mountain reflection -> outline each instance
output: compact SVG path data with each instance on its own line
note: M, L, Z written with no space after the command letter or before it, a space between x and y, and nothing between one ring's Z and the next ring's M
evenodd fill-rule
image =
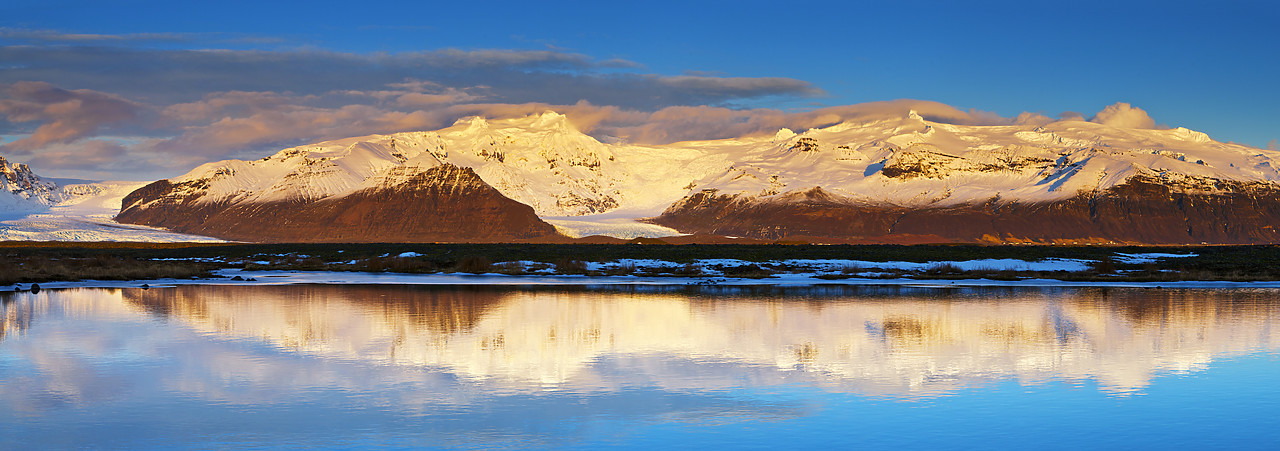
M126 305L177 320L209 335L261 339L296 352L319 357L431 368L517 390L564 388L580 390L605 389L619 385L619 375L599 374L602 360L624 358L641 362L630 368L650 382L672 389L701 389L802 380L831 390L904 397L933 396L996 380L1014 378L1026 384L1050 380L1095 381L1106 391L1127 392L1142 390L1156 373L1204 369L1212 359L1275 348L1280 341L1280 306L1273 291L1221 290L1061 289L1035 290L993 289L829 288L784 292L731 291L718 293L625 289L620 291L296 285L292 286L201 286L121 291ZM679 365L653 363L655 357L685 362Z
M30 327L30 321L34 315L32 311L33 304L29 303L15 304L16 293L12 292L0 292L0 341L2 341L8 336L21 333Z

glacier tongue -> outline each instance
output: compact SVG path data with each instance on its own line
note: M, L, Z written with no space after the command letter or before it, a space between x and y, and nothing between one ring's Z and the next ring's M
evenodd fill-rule
M62 186L31 171L27 165L9 163L4 157L0 157L0 241L140 241L145 242L168 241L222 241L206 237L174 233L150 227L118 224L113 218L120 210L122 197L146 184L146 182L124 182L114 181L70 184Z
M0 203L0 222L0 241L120 241L143 242L186 242L223 241L217 239L201 236L176 233L157 228L116 223L113 218L120 210L122 197L143 186L147 182L115 181L89 183L65 185L59 189L59 201L38 209L12 210Z

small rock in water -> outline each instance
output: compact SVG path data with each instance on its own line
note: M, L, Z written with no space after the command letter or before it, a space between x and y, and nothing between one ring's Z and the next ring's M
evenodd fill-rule
M247 281L257 281L257 279L252 277L251 277L247 279L245 280Z
M242 281L246 280L242 277L237 275L237 276L232 277L231 280L236 281Z
M145 290L149 289L149 285L144 283L139 287Z
M41 288L40 287L38 283L33 283L30 288L31 293L39 293Z

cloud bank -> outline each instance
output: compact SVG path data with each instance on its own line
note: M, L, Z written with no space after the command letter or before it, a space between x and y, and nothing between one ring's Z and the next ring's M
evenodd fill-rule
M142 106L112 94L88 90L66 90L44 82L18 82L4 87L0 99L0 113L9 123L35 123L39 125L26 137L4 145L3 149L21 151L31 151L53 144L65 144L93 135L114 124L129 122L135 119Z
M485 86L489 100L513 103L536 102L571 104L580 100L629 108L652 109L672 105L720 104L768 96L822 96L822 90L805 81L779 77L744 78L740 77L669 76L636 72L638 64L618 59L599 61L581 54L548 50L468 50L448 49L390 54L358 54L316 50L276 51L240 50L180 50L101 46L0 46L0 61L11 62L0 74L0 85L32 80L111 93L154 104L170 104L193 101L215 92L275 92L314 95L340 91L374 91L408 80L427 80L444 88L464 89Z
M581 130L603 139L649 144L773 133L782 128L801 130L844 122L903 116L912 111L936 122L970 125L1046 124L1056 120L1034 112L1010 118L986 111L959 109L942 103L916 100L897 100L797 111L746 107L763 98L805 99L824 96L824 91L806 81L782 77L737 77L694 72L678 75L647 74L639 63L618 59L598 60L586 55L557 50L445 49L393 54L357 54L308 49L283 51L156 49L101 43L184 38L180 36L61 35L48 32L24 32L23 37L63 43L58 45L0 45L0 134L11 137L0 145L0 154L26 160L41 170L114 173L121 177L144 179L177 175L202 162L228 158L256 158L287 146L351 136L442 128L465 116L516 117L552 110L563 112ZM1118 127L1151 128L1156 125L1143 110L1119 102L1098 112L1091 121ZM1078 113L1064 113L1059 120L1084 120Z

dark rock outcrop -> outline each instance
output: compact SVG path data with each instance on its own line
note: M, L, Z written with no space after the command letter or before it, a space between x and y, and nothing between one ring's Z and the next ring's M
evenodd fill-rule
M538 218L531 207L509 199L483 181L470 169L446 164L429 169L393 186L369 188L344 196L311 201L280 201L260 203L202 202L201 180L176 184L163 180L145 186L124 197L122 210L116 218L117 222L166 228L173 231L240 241L271 242L471 242L554 241L563 239L552 226Z
M765 198L723 195L711 190L695 193L674 204L650 222L688 232L775 240L799 237L836 242L900 242L903 236L931 237L936 242L987 242L1185 244L1247 244L1280 243L1280 186L1271 183L1216 181L1213 187L1174 186L1150 177L1134 177L1125 183L1102 191L1085 193L1059 201L1034 203L1006 202L995 198L984 203L930 208L917 208L856 202L816 188Z

